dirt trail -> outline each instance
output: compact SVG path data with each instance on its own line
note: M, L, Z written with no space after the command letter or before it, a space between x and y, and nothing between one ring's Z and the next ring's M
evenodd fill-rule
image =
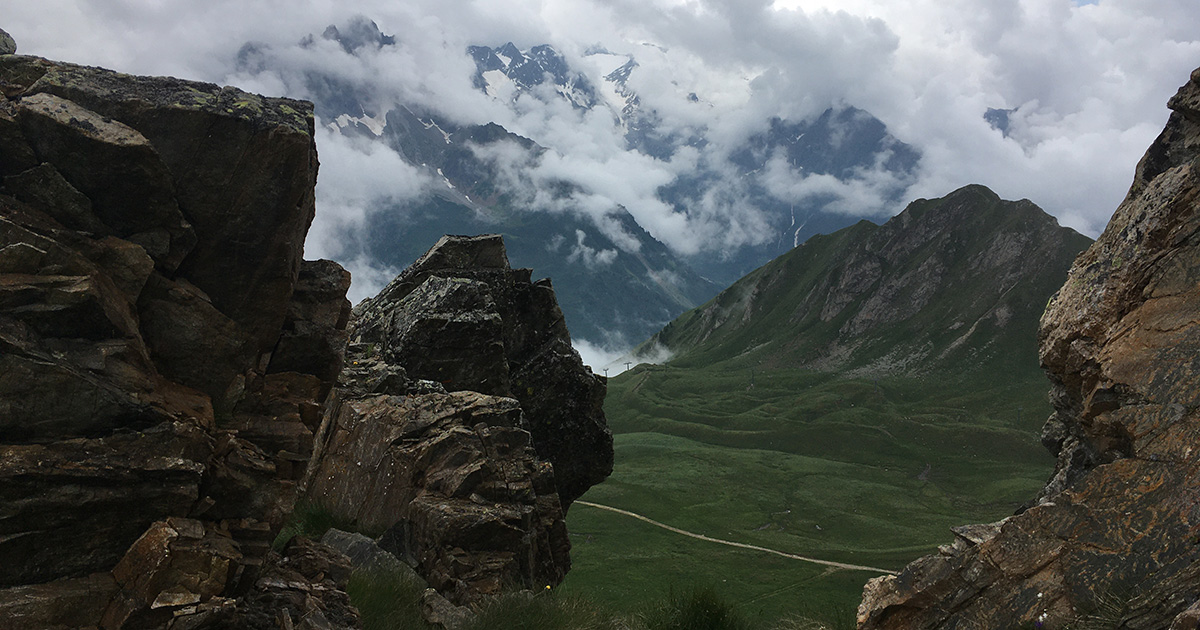
M788 553L759 546L714 538L680 529L654 520L636 513L613 507L576 499L573 503L620 514L634 518L672 532L696 539L745 549L773 554L783 557L840 569L866 571L876 573L894 575L898 572L879 568L822 560Z

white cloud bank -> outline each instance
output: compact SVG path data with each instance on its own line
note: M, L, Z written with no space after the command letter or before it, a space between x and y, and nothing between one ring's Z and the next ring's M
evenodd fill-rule
M546 146L571 147L543 159L543 177L566 173L583 189L577 201L600 220L618 203L626 207L647 230L681 252L692 253L754 242L762 223L755 210L737 202L736 181L685 211L667 206L653 197L657 187L696 166L701 157L684 153L667 162L625 151L606 116L559 108L510 108L470 86L471 62L463 52L468 44L553 44L577 67L585 67L584 51L599 44L619 55L633 54L641 64L629 81L644 103L680 131L706 124L716 152L755 132L769 116L804 117L836 104L854 105L882 118L893 134L923 151L922 171L909 196L938 197L968 182L989 185L1005 198L1030 198L1066 224L1095 236L1127 190L1136 162L1166 121L1165 102L1200 61L1200 6L1192 0L1101 0L1091 5L1064 0L778 0L536 0L480 3L461 0L358 1L215 0L201 3L179 0L0 0L0 25L16 37L20 52L145 74L168 74L241 86L263 92L303 97L303 87L283 73L238 73L235 54L248 40L273 46L293 68L323 67L376 87L378 99L435 105L459 122L497 122ZM420 190L421 178L392 154L321 135L320 217L309 245L311 255L337 255L334 228L362 222L379 199L400 198ZM368 15L401 44L357 60L327 41L305 51L294 46L300 37L357 14ZM885 183L866 176L850 184L796 175L777 164L766 176L774 194L834 194L852 207ZM982 120L988 107L1015 109L1008 138Z

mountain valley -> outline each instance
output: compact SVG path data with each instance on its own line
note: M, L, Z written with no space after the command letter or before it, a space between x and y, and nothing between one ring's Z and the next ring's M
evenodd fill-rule
M935 550L945 532L964 523L997 520L1024 508L1044 482L1051 464L1037 438L1050 408L1037 358L1036 328L1043 307L1065 279L1072 261L1091 240L1062 226L1029 201L1003 201L983 186L968 186L939 199L919 200L882 226L864 222L808 241L743 278L711 300L668 325L641 348L672 357L662 365L640 365L611 380L605 410L614 433L617 462L613 476L583 497L593 502L625 508L681 528L810 557L898 570L915 555ZM754 613L771 620L801 609L827 624L851 618L870 572L822 569L746 552L723 554L706 542L678 542L675 553L646 549L632 559L624 541L646 532L646 524L577 506L568 516L572 532L592 538L576 544L576 566L565 587L612 594L611 604L623 605L610 585L623 564L632 561L651 577L633 591L661 597L666 583L695 579L717 583Z
M311 102L172 77L135 75L24 54L0 31L0 627L16 630L936 630L980 628L1200 629L1200 399L1200 68L1169 101L1170 119L1137 166L1128 193L1097 240L1065 227L1027 198L1010 202L980 183L904 204L930 158L893 136L881 120L843 100L777 113L748 107L733 118L707 117L729 96L658 74L666 46L646 41L616 54L601 43L573 50L538 44L471 45L428 61L448 88L435 94L378 69L413 60L409 43L359 16L303 37L237 44L237 80L313 98ZM1025 105L985 110L989 133L1020 136L1031 111ZM624 371L587 366L578 348L628 349ZM767 73L734 84L768 90ZM322 189L317 171L339 174Z

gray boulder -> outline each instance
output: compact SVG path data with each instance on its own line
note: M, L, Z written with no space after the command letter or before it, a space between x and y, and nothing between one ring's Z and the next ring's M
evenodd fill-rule
M10 34L0 28L0 55L16 54L17 46L15 41Z

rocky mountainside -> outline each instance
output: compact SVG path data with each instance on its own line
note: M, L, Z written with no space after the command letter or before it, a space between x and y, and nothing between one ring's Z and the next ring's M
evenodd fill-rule
M865 221L829 235L817 236L747 276L706 304L679 317L641 347L641 353L668 351L675 366L702 365L728 360L767 368L790 367L881 373L978 370L1002 366L1027 372L1037 368L1033 334L1046 300L1061 283L1072 260L1090 240L1064 227L1029 201L1003 201L986 187L967 186L940 199L916 201L881 227Z
M1196 357L1200 354L1200 295L1196 279L1200 276L1200 78L1199 69L1168 103L1173 111L1167 125L1138 166L1133 185L1100 238L1076 260L1069 277L1043 314L1039 335L1041 361L1050 378L1055 411L1046 424L1042 441L1059 461L1036 506L999 522L956 529L954 542L909 565L901 574L869 582L859 612L859 628L930 628L1027 627L1195 628L1200 621L1198 553L1200 468L1193 452L1199 445Z
M345 591L351 562L331 547L298 537L274 551L272 545L303 491L333 506L354 505L359 522L388 529L385 542L447 596L462 604L512 586L538 587L559 583L571 563L562 514L570 501L612 470L612 442L600 409L606 384L586 370L574 351L548 281L530 282L530 270L511 270L499 238L446 239L352 318L348 273L332 261L302 261L304 239L313 218L317 162L312 104L172 78L134 76L13 54L16 45L0 30L0 474L0 627L8 629L350 629L361 625ZM390 460L369 473L360 466L373 453ZM343 371L350 322L356 331L349 369ZM443 612L455 610L431 589L425 598Z

